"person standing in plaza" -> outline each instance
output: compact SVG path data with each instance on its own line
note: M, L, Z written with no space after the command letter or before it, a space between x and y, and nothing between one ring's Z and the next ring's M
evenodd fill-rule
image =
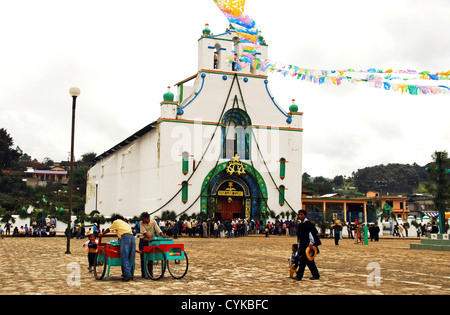
M101 231L101 227L100 226L101 222L99 217L98 214L96 214L94 219L93 223L96 224L97 228L97 233ZM98 235L99 234L95 235L98 236ZM95 234L95 231L94 232Z
M202 225L203 229L203 234L202 236L203 238L207 238L208 236L208 226L207 221L203 221Z
M193 236L192 235L192 222L191 224L190 217L185 223L186 227L186 231L189 237Z
M359 244L361 241L361 233L360 235L361 228L360 224L358 220L359 219L355 219L354 227L355 235L355 240L354 244Z
M353 224L352 222L348 222L347 226L348 236L349 240L351 237L351 239L355 238L353 236Z
M214 238L218 238L219 232L218 227L219 229L219 225L217 221L215 221L214 224L213 229L214 227Z
M342 229L342 225L340 220L338 219L336 219L331 226L332 230L334 233L335 245L339 245L339 242Z
M297 234L298 243L298 247L299 263L296 280L300 281L303 277L304 271L307 265L312 274L311 280L318 280L320 277L319 272L313 259L309 260L306 254L306 251L309 247L309 251L313 251L315 246L317 250L317 254L319 252L318 247L322 244L319 238L317 229L315 227L307 218L307 212L304 210L299 210L299 222Z
M46 228L46 232L49 232L51 226L51 222L50 215L48 215L45 219Z
M143 251L145 246L149 246L149 242L151 242L155 236L166 237L156 221L155 220L151 220L150 216L147 212L143 212L141 215L139 242L139 251ZM142 278L145 278L146 273L145 268L145 258L144 253L140 253L141 267L141 272ZM149 265L147 267L150 273L153 269L152 261L148 261Z
M98 248L98 241L93 233L92 232L87 235L89 239L89 240L84 243L82 247L87 247L88 255L88 260L89 266L88 268L89 272L93 272L94 263Z
M374 240L375 236L375 227L373 223L370 223L369 226L368 230L369 234L370 241L372 242Z
M118 237L120 241L120 250L123 272L123 281L130 281L132 278L132 268L133 266L136 248L136 245L132 230L130 225L124 221L124 217L117 215L112 218L112 225L103 232L99 236L105 235L111 231L116 232Z
M377 223L375 223L374 230L374 238L377 243L379 241L379 237L380 229Z
M7 222L5 225L5 233L6 235L10 235L10 233L11 223Z
M178 238L178 234L180 230L179 225L179 220L178 222L175 218L173 225L172 231L174 239L177 239Z
M220 237L221 239L225 238L225 226L223 222L223 220L221 220L220 222L219 220L218 232L219 230Z

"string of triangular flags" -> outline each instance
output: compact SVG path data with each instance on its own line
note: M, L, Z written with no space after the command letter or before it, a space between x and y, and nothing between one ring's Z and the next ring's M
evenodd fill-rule
M325 84L330 84L338 86L345 82L349 82L355 84L359 82L365 82L376 88L415 95L440 94L445 94L450 95L450 89L447 84L439 81L450 81L450 70L445 72L431 73L427 71L405 70L382 70L373 68L365 70L356 70L352 69L338 70L320 70L283 64L278 62L273 62L267 59L263 60L257 57L256 52L260 45L265 43L260 31L256 28L256 23L248 15L244 13L245 4L245 0L213 0L230 22L231 28L235 30L242 44L242 53L238 56L234 51L227 59L230 64L234 64L237 70L241 70L248 66L272 73L278 73L286 77L291 77L320 85ZM415 84L419 80L421 84Z

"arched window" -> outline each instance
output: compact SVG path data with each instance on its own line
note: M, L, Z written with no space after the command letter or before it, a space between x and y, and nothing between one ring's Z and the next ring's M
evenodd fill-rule
M279 202L280 206L283 206L285 202L285 191L286 189L284 185L281 185L279 188Z
M287 163L286 159L282 158L280 160L280 178L283 179L285 178L286 174L285 175L286 171L286 161Z
M189 153L187 152L183 152L182 155L182 173L185 175L187 175L189 171Z
M221 51L222 50L220 44L216 44L215 46L214 53L214 69L220 69Z
M182 201L185 205L188 201L188 189L189 185L187 181L183 181L182 184Z
M222 157L225 159L232 159L236 154L242 159L249 160L251 156L251 138L252 140L251 122L250 118L246 112L240 109L236 108L226 112L222 121L223 126L222 129L222 146L223 152Z

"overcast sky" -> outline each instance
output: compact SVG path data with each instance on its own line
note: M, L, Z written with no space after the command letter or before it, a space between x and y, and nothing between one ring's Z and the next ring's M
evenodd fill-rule
M0 127L5 128L22 150L41 162L46 156L56 161L68 160L70 151L71 107L70 87L77 86L81 90L76 115L75 158L87 152L102 153L159 118L161 99L167 88L197 72L197 41L206 22L214 34L222 33L228 27L228 21L211 0L173 0L169 1L141 0L118 1L114 0L16 0L0 2ZM255 20L269 46L269 58L274 61L315 69L411 69L433 73L450 70L450 0L387 0L369 1L353 0L331 1L282 0L278 1L247 0L245 12ZM319 85L275 74L269 74L269 85L276 100L287 112L293 98L303 113L303 171L315 176L349 175L360 168L387 163L427 164L435 150L450 150L450 95L415 96L377 89L364 84Z

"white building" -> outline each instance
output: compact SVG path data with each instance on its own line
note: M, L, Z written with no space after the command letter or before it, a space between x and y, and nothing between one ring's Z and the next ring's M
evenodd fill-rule
M181 214L206 213L209 217L230 218L267 219L269 213L286 213L301 210L302 146L302 113L298 112L298 106L292 105L288 114L275 101L269 87L267 73L249 66L235 72L227 59L242 49L235 31L231 29L220 35L212 36L206 28L198 42L198 69L196 74L177 83L177 96L167 91L161 104L161 117L133 135L96 158L96 163L88 173L86 213L96 209L106 216L116 212L126 216L134 216L146 211L155 216L160 216L163 211L168 210ZM256 58L267 59L268 46L264 44L257 49Z

